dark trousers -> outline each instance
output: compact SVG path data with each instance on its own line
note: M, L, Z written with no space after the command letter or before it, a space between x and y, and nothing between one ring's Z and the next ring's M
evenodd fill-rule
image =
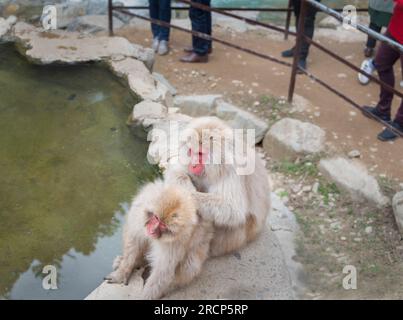
M212 34L212 23L211 12L202 10L197 8L191 7L189 11L189 15L191 20L192 30L210 35ZM212 44L211 41L200 38L193 35L192 40L193 51L200 55L206 55ZM205 5L210 6L212 0L193 0L193 2L198 3Z
M311 39L313 38L314 32L316 15L317 13L317 9L313 7L308 4L307 11L305 19L304 28L304 34ZM301 6L301 0L292 0L292 2L295 18L296 16L296 27L298 27L299 18L300 14ZM300 51L300 59L301 59L305 60L309 54L309 50L310 44L305 41L302 41L302 43ZM322 0L317 0L318 3Z
M171 19L171 0L149 0L149 6L150 16L152 19L161 20L165 22L170 23ZM156 38L160 40L164 40L169 41L170 28L157 25L158 24L151 24L152 33L154 38Z
M394 87L395 81L393 66L399 59L403 62L400 52L392 48L385 43L381 43L379 48L375 59L374 64L378 72L380 80L386 83L392 87ZM378 103L377 108L380 112L386 115L391 115L391 107L394 94L385 89L381 86L380 99ZM395 119L395 121L401 125L403 125L403 99L397 112ZM385 35L390 38L393 39L387 30Z
M373 38L369 36L368 37L366 45L367 48L371 48L374 49L376 45L376 39ZM369 28L374 31L380 33L382 28L382 27L372 22L370 22Z

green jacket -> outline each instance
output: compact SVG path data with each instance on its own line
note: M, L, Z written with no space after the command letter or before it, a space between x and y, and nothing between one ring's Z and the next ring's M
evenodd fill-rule
M394 5L394 1L392 0L369 0L369 7L374 10L382 12L393 13Z

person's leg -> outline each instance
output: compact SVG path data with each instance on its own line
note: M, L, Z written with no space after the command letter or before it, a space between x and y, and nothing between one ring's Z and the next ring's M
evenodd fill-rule
M294 15L296 20L295 25L297 29L299 19L298 21L300 11L300 7L301 3L300 0L292 0L292 4ZM295 46L290 49L288 49L284 51L281 53L282 57L286 58L290 58L293 57L294 53Z
M212 16L211 12L207 12L207 28L206 33L211 36L212 34ZM212 48L212 41L208 41L209 45L209 52L211 52Z
M203 10L197 8L191 7L190 10L190 16L192 24L192 30L197 32L206 33L211 32L211 26L209 26L209 22L211 25L211 17L209 21L209 13ZM209 41L198 37L193 36L192 39L193 49L196 54L201 55L205 55L208 53L209 45ZM194 2L210 6L210 0L194 0Z
M149 0L149 10L150 18L155 19L159 19L159 0ZM159 25L151 23L151 28L154 40L159 38L159 32L160 30Z
M317 9L313 7L308 5L307 11L305 19L304 30L304 35L311 39L312 39L314 34L315 24L316 15L318 10ZM310 45L307 41L302 41L300 53L300 61L306 61L306 59L309 53L309 49ZM321 0L317 0L318 3Z
M376 45L376 39L372 38L373 37L368 36L367 43L366 42L366 47L369 48L374 49ZM381 32L382 27L372 22L370 22L369 27L372 30L379 33L380 32Z
M381 43L379 48L375 59L374 64L379 75L379 79L384 82L388 84L389 86L394 87L395 81L393 66L400 57L400 53L385 43ZM386 116L390 117L391 111L391 106L393 98L393 93L381 87L380 95L380 99L376 108L380 113ZM388 36L388 32L386 35Z
M159 0L159 19L165 22L170 23L171 19L171 1L169 0ZM160 26L159 40L162 40L169 41L170 29L169 27L166 27Z

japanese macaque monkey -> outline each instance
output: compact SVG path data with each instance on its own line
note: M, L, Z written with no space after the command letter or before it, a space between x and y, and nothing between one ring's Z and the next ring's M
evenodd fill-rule
M187 134L193 136L183 145L188 156L190 163L185 164L181 161L182 171L189 174L197 190L192 192L198 206L198 211L202 218L214 222L214 237L210 246L210 256L218 256L231 252L240 248L254 239L265 225L270 208L270 190L267 173L263 161L254 149L254 138L253 145L246 148L235 147L240 138L234 135L234 131L218 118L214 117L201 117L191 121L187 128ZM254 165L247 174L243 174L240 170L239 160L244 156L246 163Z
M146 185L133 200L124 229L123 242L123 255L116 258L114 264L114 271L105 278L110 283L123 283L127 284L132 273L136 269L149 263L151 270L148 279L146 279L142 294L142 299L159 299L171 289L188 283L200 273L203 264L208 257L209 245L213 235L212 224L200 218L197 213L197 209L190 190L195 190L188 176L178 174L172 169L167 174L165 181L160 180Z

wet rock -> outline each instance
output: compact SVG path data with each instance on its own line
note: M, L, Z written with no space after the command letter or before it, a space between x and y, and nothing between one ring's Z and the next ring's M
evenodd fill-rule
M398 226L401 233L403 236L403 191L399 192L398 192L393 198L392 202L394 215Z
M368 200L380 207L384 207L389 203L389 199L383 195L376 179L370 175L364 165L356 161L349 160L341 157L335 157L337 158L322 159L319 164L319 168L322 173L337 184L341 188L349 192L352 196L358 200Z
M179 108L182 113L195 117L203 116L214 115L216 110L216 104L217 100L221 98L221 95L191 95L189 96L179 96L175 97L174 102L175 107Z
M255 134L255 142L256 144L262 141L268 129L268 124L254 115L235 106L222 100L217 101L216 116L226 121L232 128L241 129L253 129Z
M294 119L288 118L284 118L273 125L264 138L263 145L265 152L272 157L280 160L285 159L294 160L302 154L313 154L323 151L325 140L325 132L317 126L310 123L304 122Z

